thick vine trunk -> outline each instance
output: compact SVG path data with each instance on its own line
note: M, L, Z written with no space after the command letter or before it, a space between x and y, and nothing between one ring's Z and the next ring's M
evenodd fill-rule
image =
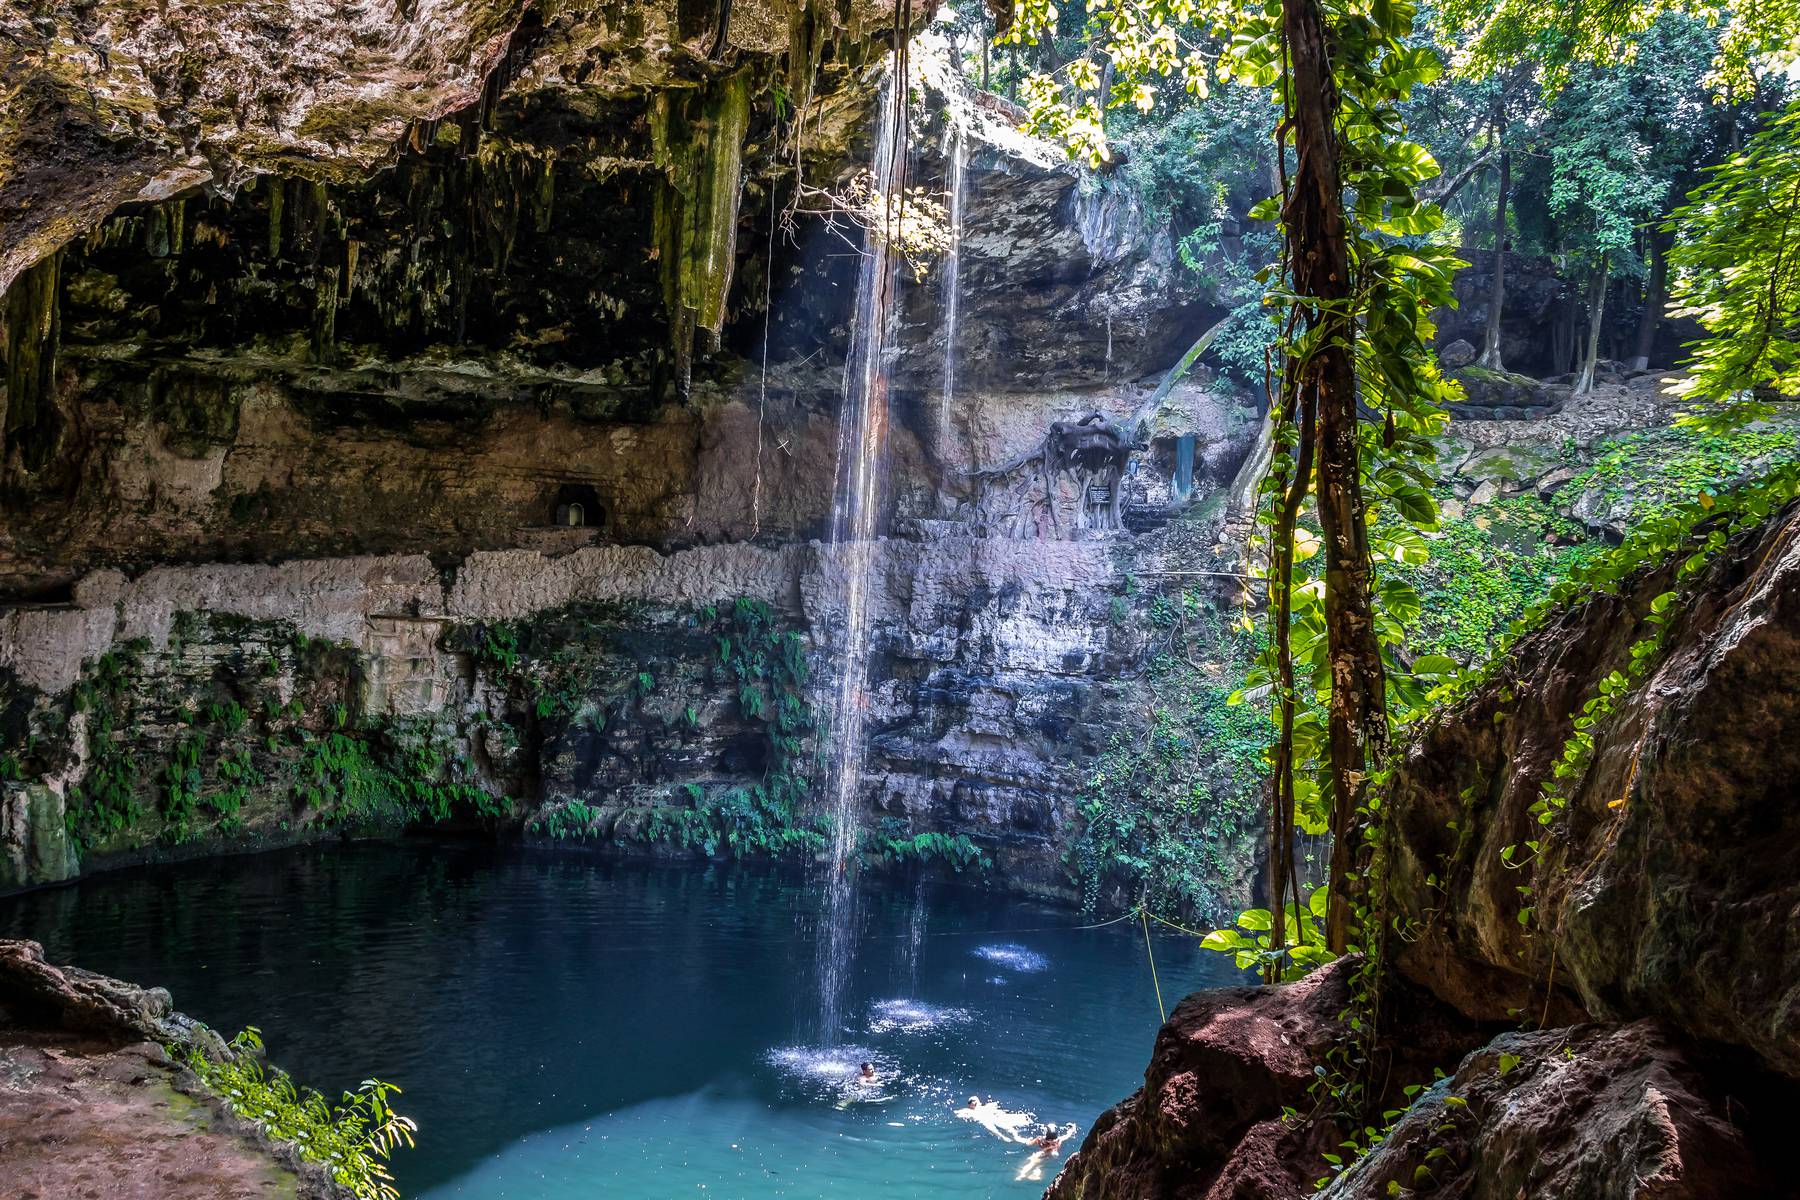
M1588 300L1588 333L1580 370L1573 391L1574 395L1584 395L1593 390L1604 311L1608 269L1607 257L1603 254L1595 268L1590 281Z
M1497 371L1504 371L1500 344L1505 293L1506 237L1510 179L1510 154L1504 150L1500 153L1495 218L1495 234L1493 275L1482 350L1478 360L1479 365ZM1497 138L1504 136L1504 111L1496 105L1495 130Z
M1650 269L1645 291L1643 310L1637 328L1633 352L1628 364L1631 370L1648 370L1656 335L1660 326L1665 298L1667 274L1666 250L1662 237L1652 231L1649 241Z
M1298 702L1291 639L1292 593L1296 527L1312 478L1316 439L1316 406L1301 403L1294 359L1285 364L1280 402L1270 416L1271 430L1298 427L1299 440L1290 467L1275 467L1275 494L1271 541L1270 598L1274 613L1274 643L1277 671L1276 715L1278 728L1271 793L1268 852L1272 946L1288 945L1284 893L1293 890L1296 914L1301 910L1294 841L1295 767L1292 742ZM1279 982L1283 964L1272 958L1265 967L1265 982Z
M1311 350L1299 365L1295 384L1301 405L1317 404L1317 493L1326 562L1325 612L1331 683L1328 729L1332 781L1330 885L1326 935L1329 948L1342 951L1349 942L1358 842L1354 832L1364 796L1368 755L1385 735L1384 676L1372 610L1372 574L1360 477L1356 382L1351 346L1354 333L1348 307L1351 292L1339 153L1335 127L1338 103L1323 18L1317 0L1283 0L1283 27L1289 55L1295 166L1283 218L1293 281L1311 337Z

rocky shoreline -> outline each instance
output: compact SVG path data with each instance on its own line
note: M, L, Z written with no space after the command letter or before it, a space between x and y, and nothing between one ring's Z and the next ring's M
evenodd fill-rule
M0 1175L16 1200L56 1200L78 1196L98 1200L343 1200L351 1195L316 1164L302 1162L292 1145L271 1140L234 1113L170 1052L196 1047L212 1057L233 1053L212 1031L174 1010L167 992L44 961L42 947L31 941L0 941Z

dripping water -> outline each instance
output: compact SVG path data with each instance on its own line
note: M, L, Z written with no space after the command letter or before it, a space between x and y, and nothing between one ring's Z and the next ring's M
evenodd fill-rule
M967 145L965 132L960 123L953 121L946 133L948 244L942 267L943 355L938 436L938 455L940 463L948 465L950 448L949 425L955 391L958 320L960 296L960 250L966 194Z
M860 263L838 432L836 484L831 531L832 557L841 580L844 617L842 669L833 705L827 798L833 818L823 935L819 944L821 1035L825 1046L835 1046L843 1032L843 999L853 945L855 917L851 862L860 834L860 783L865 752L864 731L870 671L870 592L888 417L888 350L898 273L891 247L898 232L902 189L905 92L890 69L882 94L872 167L880 227L868 230Z
M927 915L925 885L925 878L922 872L916 882L913 905L909 920L908 961L910 988L909 996L919 996L919 963L927 926Z

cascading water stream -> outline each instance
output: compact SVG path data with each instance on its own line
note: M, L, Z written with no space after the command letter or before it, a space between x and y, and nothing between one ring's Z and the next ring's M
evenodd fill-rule
M961 124L953 120L946 132L948 242L942 266L943 357L938 434L938 456L940 463L948 464L950 449L949 423L956 383L958 317L960 297L960 248L966 193L967 144L965 131Z
M877 546L875 539L885 458L888 411L888 353L898 272L893 248L898 238L902 187L905 91L890 70L883 88L872 165L874 210L860 262L838 434L836 482L831 533L831 557L841 580L844 616L842 669L833 705L827 796L833 823L824 925L819 944L821 1036L826 1047L837 1044L843 1029L843 999L854 940L854 892L849 866L860 836L860 793L870 661L869 631L871 578Z

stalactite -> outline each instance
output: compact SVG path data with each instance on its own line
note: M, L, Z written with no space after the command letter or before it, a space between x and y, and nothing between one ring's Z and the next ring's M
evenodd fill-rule
M815 81L822 58L824 39L812 0L794 0L788 12L789 40L785 82L795 113L803 114L812 101Z
M282 227L284 204L284 189L282 180L277 176L270 176L268 182L269 195L268 202L268 252L271 260L279 259L282 242Z
M742 174L742 156L749 115L749 75L743 70L693 90L659 92L652 101L650 115L654 162L666 175L655 196L653 221L665 302L670 321L678 390L685 396L690 383L694 336L702 331L714 347L723 326L736 257L736 233Z
M320 269L316 280L312 338L312 355L315 362L328 365L335 362L335 320L339 294L339 269L334 267Z
M49 256L20 275L4 296L4 308L7 393L0 410L0 423L5 435L0 451L16 445L23 466L34 471L48 459L55 435L54 385L60 336L60 280L61 252Z
M185 213L186 203L185 199L178 198L168 201L164 205L168 227L169 253L173 256L178 256L183 252L185 244Z
M550 152L540 161L538 168L539 173L537 190L534 200L534 228L537 233L549 233L553 219L555 172L557 161L555 154Z
M168 225L168 214L161 205L154 205L149 208L144 225L143 244L145 254L152 258L165 258L171 253Z

